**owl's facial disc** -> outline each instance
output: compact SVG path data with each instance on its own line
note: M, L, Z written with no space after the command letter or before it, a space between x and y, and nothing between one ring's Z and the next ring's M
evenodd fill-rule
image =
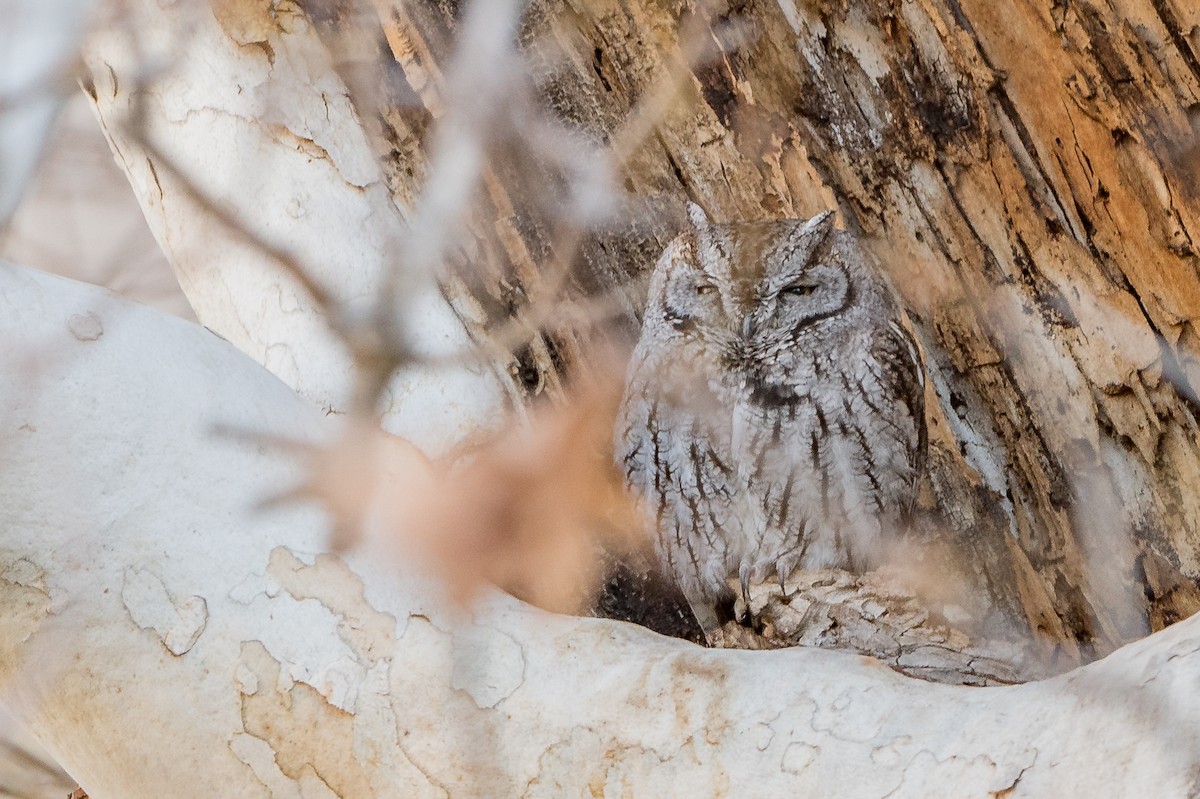
M852 287L848 275L844 269L836 265L819 263L809 267L776 290L774 308L775 328L794 336L802 330L837 315L854 301Z
M689 335L706 326L723 315L721 293L716 279L691 265L684 263L677 263L672 271L668 274L662 297L660 310L664 319L674 330Z

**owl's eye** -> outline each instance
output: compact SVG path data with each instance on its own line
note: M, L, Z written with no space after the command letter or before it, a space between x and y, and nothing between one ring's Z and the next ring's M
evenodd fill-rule
M791 296L807 296L812 294L818 288L817 284L797 282L784 287L779 293Z
M717 290L716 286L710 283L703 283L696 286L696 294L705 295L713 293Z

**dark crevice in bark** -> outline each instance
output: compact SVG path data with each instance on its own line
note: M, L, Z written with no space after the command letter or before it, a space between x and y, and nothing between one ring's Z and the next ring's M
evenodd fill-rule
M1158 342L1163 365L1163 374L1171 384L1180 400L1184 403L1194 419L1200 419L1200 396L1187 378L1180 362L1169 342L1159 329L1138 290L1122 273L1121 289L1135 301L1143 320Z
M1178 19L1168 4L1168 0L1150 0L1151 3L1178 51L1181 58L1199 85L1200 83L1200 60L1192 50L1190 44L1184 36L1183 29Z
M1055 182L1044 165L1035 143L1023 119L1007 91L998 82L989 92L999 106L999 112L1003 114L1012 126L1018 137L1029 161L1036 166L1037 175L1025 175L1031 186L1039 184L1045 187L1058 207L1060 217L1072 227L1071 234L1082 243L1086 243L1086 233L1075 228L1074 221L1066 211L1066 206L1056 187ZM1021 165L1021 159L1017 159L1017 164Z

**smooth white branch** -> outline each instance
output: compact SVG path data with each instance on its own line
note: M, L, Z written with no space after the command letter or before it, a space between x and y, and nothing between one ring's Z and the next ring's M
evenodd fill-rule
M222 424L308 441L325 440L335 424L221 339L201 328L125 302L95 288L7 265L0 268L0 407L6 409L0 451L0 697L17 711L93 797L224 796L484 796L675 795L1004 796L1189 795L1200 763L1195 719L1200 718L1200 621L1187 620L1090 666L1048 681L1007 688L955 688L905 678L864 657L804 649L763 652L707 650L620 623L550 615L493 594L466 619L403 559L371 551L340 558L321 554L328 524L320 509L300 506L255 513L257 502L300 481L302 471L281 449L213 433Z

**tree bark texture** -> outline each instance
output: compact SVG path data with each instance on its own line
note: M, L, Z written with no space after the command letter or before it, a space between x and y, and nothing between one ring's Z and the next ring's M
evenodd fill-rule
M427 367L421 359L459 351L470 343L457 316L443 298L430 270L417 268L394 271L404 208L395 206L343 84L309 18L294 6L236 2L183 4L165 9L153 3L116 4L116 20L94 27L84 51L84 85L119 164L125 170L146 218L199 319L329 413L346 413L353 405L358 375L353 353L390 275L399 275L392 289L403 295L405 314L393 333L414 356L395 375L374 406L389 430L438 453L479 426L481 418L501 416L506 400L489 364L451 371ZM147 76L146 63L162 64L162 70ZM444 387L437 395L418 387L434 384ZM453 373L454 385L439 379Z
M635 331L644 276L676 229L684 200L698 201L718 221L805 216L831 206L867 241L903 298L931 369L932 503L983 594L1065 665L1089 658L1200 609L1200 452L1196 444L1200 345L1194 321L1200 308L1200 200L1194 184L1200 164L1200 7L1178 0L993 3L989 0L874 0L867 2L744 0L705 10L689 2L547 0L531 4L522 19L521 46L538 65L533 89L554 115L594 143L607 143L681 56L679 32L698 13L717 52L693 65L683 96L635 151L618 178L636 212L585 241L571 277L574 297L622 289L624 328ZM507 161L533 160L525 173L497 167L475 218L474 233L503 274L477 293L493 320L524 312L519 298L536 290L562 171L507 140ZM424 107L383 113L394 192L402 196L422 176L421 131L444 110L435 88L461 13L457 3L378 1L391 48ZM562 362L583 357L579 327L544 330L515 355L512 371L530 393L554 387Z

